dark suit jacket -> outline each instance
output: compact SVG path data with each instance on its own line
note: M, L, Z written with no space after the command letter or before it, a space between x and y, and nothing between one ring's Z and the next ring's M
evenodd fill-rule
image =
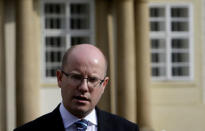
M53 112L49 113L38 118L26 124L15 129L13 130L16 131L65 131L64 128L63 122L60 114L59 107L59 105ZM115 115L111 114L107 112L102 111L97 108L96 108L98 123L98 131L139 131L138 127L136 124L132 123L125 119Z

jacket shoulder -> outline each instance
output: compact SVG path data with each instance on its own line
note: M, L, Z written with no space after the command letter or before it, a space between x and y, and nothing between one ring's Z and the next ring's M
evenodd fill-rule
M129 130L130 131L139 131L139 128L137 124L127 120L127 119L124 118L104 111L97 109L98 123L98 124L102 126L100 127L104 129L107 128L107 130L105 131L112 130L125 131Z
M44 128L46 126L50 119L51 115L51 113L49 113L47 114L42 116L38 118L23 125L18 127L15 129L13 130L16 131L29 131L27 130L31 131L38 130L41 129L39 127Z
M64 130L64 128L61 116L59 110L59 105L53 112L46 114L38 118L23 125L13 130L16 131L35 131L33 130L38 131L36 130L40 131L51 130L56 130L61 131L59 130Z

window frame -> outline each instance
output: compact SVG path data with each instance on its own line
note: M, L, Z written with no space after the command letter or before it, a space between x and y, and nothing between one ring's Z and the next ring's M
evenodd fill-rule
M191 3L184 3L179 2L175 3L150 3L149 5L149 9L152 7L161 7L165 9L165 20L164 18L165 24L165 29L164 33L163 31L158 32L158 31L155 32L150 30L150 40L152 40L154 38L160 39L164 39L165 41L165 52L166 56L165 61L165 76L153 76L151 73L152 79L152 80L157 81L188 81L193 80L194 76L194 48L193 43L194 39L193 28L193 7ZM189 69L189 75L187 76L174 76L171 74L173 69L172 68L173 63L171 60L171 50L174 48L171 48L171 40L175 39L176 38L188 38L189 42L188 41L189 50L188 48L189 59L188 63ZM188 28L189 29L187 32L177 31L179 32L174 31L170 28L171 26L171 17L170 12L172 7L186 7L188 10L188 16L187 20L189 25ZM149 18L149 24L153 19L150 15ZM152 71L153 64L151 60L151 69ZM151 57L152 55L152 51L153 49L151 47Z

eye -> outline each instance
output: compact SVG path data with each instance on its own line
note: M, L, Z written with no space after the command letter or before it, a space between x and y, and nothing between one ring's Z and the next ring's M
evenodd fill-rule
M78 74L72 74L70 77L72 78L70 79L77 80L81 81L83 78L83 76Z
M98 81L99 79L96 77L89 77L88 80L89 82L94 83Z

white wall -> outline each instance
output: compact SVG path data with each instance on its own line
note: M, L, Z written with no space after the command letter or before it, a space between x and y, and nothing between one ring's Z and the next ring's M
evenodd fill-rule
M47 113L53 111L56 107L61 101L61 95L60 88L56 87L42 87L40 92L41 94L41 99L40 104L41 110L40 114L42 115Z

